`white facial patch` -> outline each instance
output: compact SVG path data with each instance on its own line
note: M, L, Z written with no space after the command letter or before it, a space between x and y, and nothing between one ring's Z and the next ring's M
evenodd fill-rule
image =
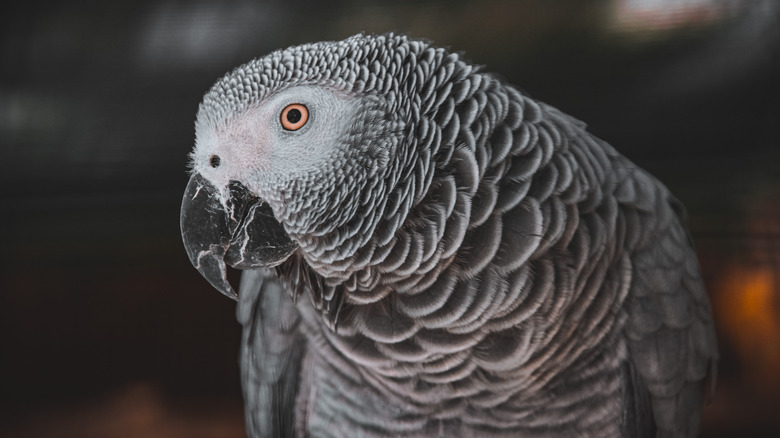
M248 187L253 194L261 197L272 196L271 192L285 182L309 174L318 172L340 147L339 141L348 131L361 103L354 97L318 86L299 86L273 93L260 102L239 113L230 114L226 120L212 123L213 118L199 114L196 124L196 144L193 154L193 170L201 174L225 194L229 181L236 180ZM297 131L284 130L280 117L284 108L291 104L302 104L309 110L309 118L306 124Z

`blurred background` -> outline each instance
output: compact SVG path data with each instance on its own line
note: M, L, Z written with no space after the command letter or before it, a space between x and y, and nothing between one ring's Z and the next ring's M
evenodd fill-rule
M178 225L180 201L186 181L185 162L194 137L193 123L200 97L220 75L245 61L293 44L346 37L357 32L404 32L462 52L532 95L589 123L590 130L665 182L688 207L691 227L716 316L722 358L715 397L704 412L702 437L780 436L780 2L772 0L422 1L171 1L110 1L19 2L0 16L0 276L0 437L244 437L237 354L240 329L234 318L235 304L212 289L189 264L181 244Z

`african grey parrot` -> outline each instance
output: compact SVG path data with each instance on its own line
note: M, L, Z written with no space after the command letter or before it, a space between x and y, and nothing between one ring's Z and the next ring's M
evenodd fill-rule
M711 312L693 248L683 224L683 208L658 181L586 131L584 124L526 95L454 53L405 36L360 34L342 41L308 44L277 51L237 68L218 81L205 96L197 114L196 139L181 215L182 237L191 262L216 289L239 300L237 314L243 330L240 360L248 433L253 436L370 437L541 436L696 436L706 376L717 355ZM226 264L243 270L238 296L226 279Z

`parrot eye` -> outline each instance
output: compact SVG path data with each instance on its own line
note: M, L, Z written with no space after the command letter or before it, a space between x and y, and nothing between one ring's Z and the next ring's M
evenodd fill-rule
M221 161L219 156L217 155L212 155L210 159L210 163L211 167L216 168L220 165Z
M281 111L281 123L284 129L290 131L295 131L303 127L307 123L309 116L308 108L301 104L289 104Z

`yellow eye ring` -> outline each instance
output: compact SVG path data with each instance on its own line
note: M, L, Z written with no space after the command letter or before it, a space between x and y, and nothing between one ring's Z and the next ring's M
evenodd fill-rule
M290 131L295 131L303 127L307 123L309 116L309 111L305 105L296 103L288 105L282 110L280 117L281 123L284 129Z

